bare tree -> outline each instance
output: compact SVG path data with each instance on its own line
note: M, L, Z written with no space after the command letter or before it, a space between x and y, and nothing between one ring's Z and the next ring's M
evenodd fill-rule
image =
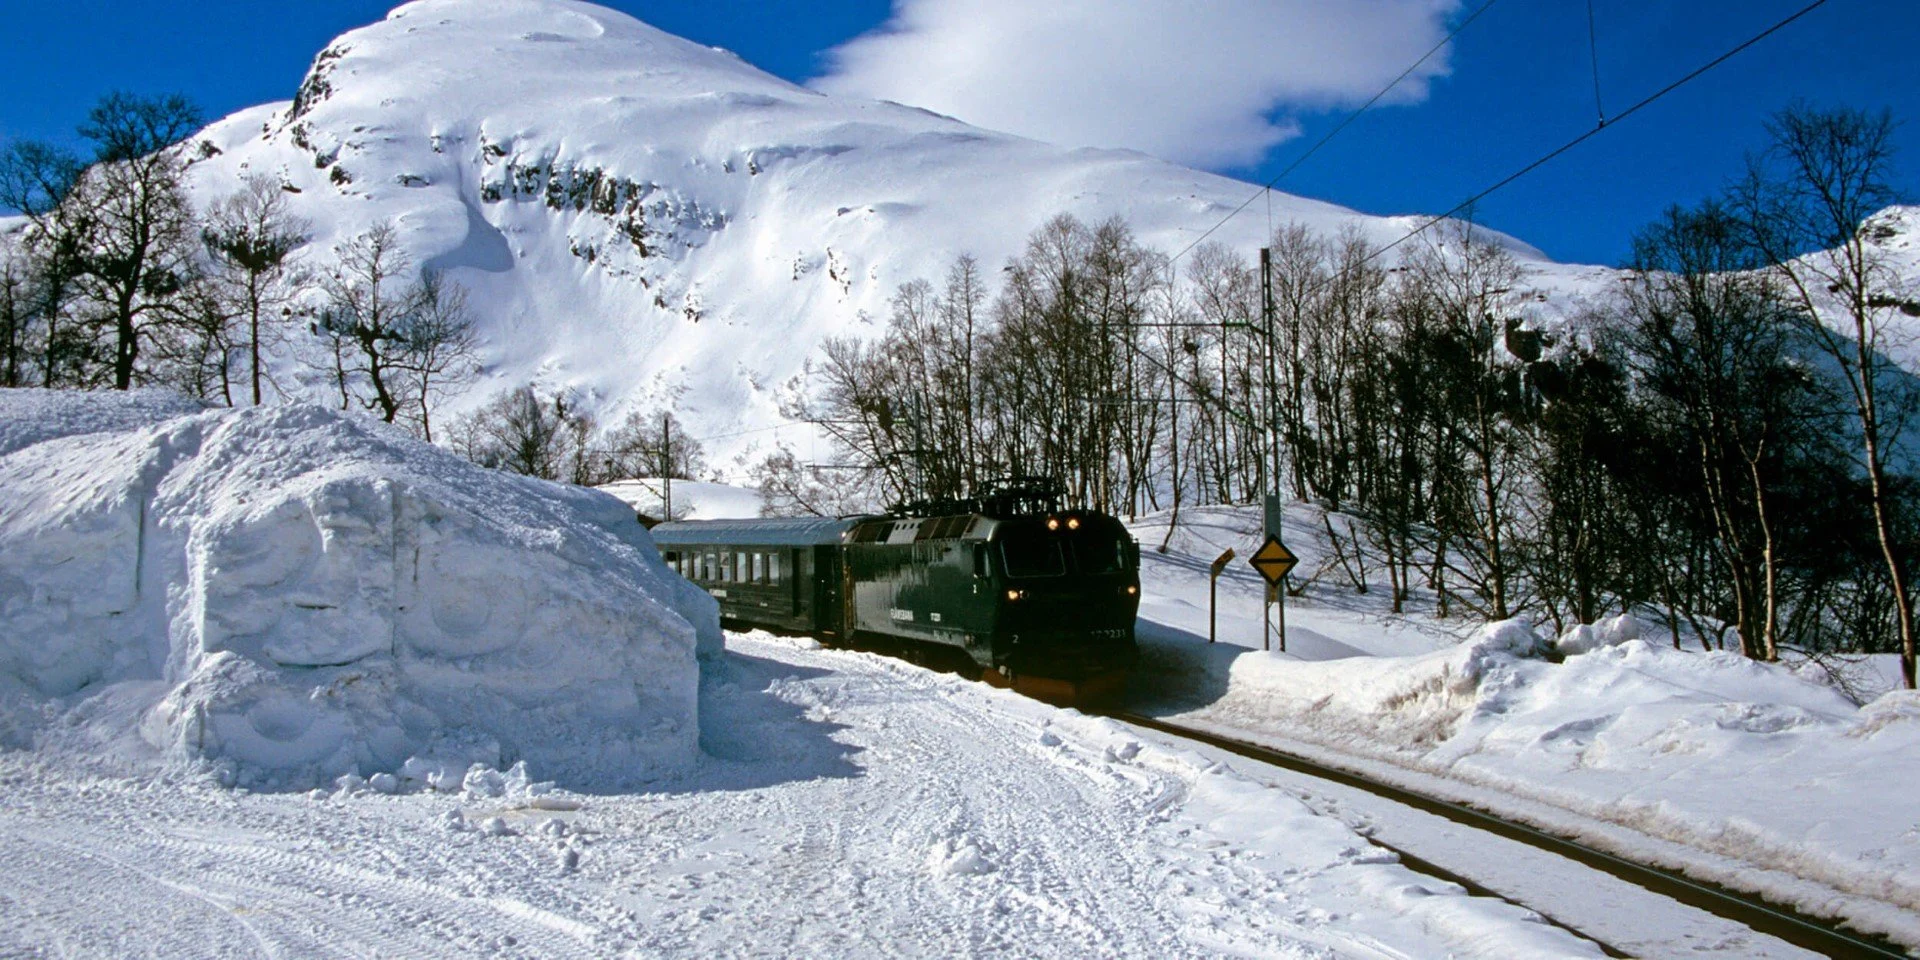
M17 234L0 234L0 387L17 387L26 385L29 342L34 316L34 299L30 281L31 265Z
M1261 381L1253 375L1256 365L1247 321L1259 315L1259 278L1243 259L1221 244L1209 241L1194 250L1186 271L1199 321L1217 329L1208 333L1206 342L1196 338L1189 353L1188 375L1182 378L1198 403L1199 421L1195 426L1205 437L1203 448L1209 456L1196 461L1196 468L1205 467L1211 479L1199 482L1217 502L1236 502L1250 497L1257 484L1244 454L1258 434L1242 426L1234 415L1235 402L1261 410L1253 401L1255 385ZM1254 455L1254 470L1261 459Z
M416 276L411 258L401 248L395 226L383 221L362 234L336 247L337 267L319 281L325 300L313 328L329 342L333 376L344 405L354 399L389 423L405 417L430 441L433 389L463 380L471 373L474 344L472 322L463 291L435 271Z
M975 257L963 254L954 260L948 271L945 288L936 306L940 322L959 368L949 377L949 384L957 391L958 414L964 433L964 484L967 490L977 490L981 479L982 455L980 448L978 378L975 364L983 335L982 309L988 297Z
M449 431L453 450L479 465L549 480L572 480L585 456L580 442L593 424L578 411L573 400L564 393L544 398L530 385L504 392L456 422Z
M1425 300L1434 326L1422 362L1436 389L1429 396L1440 412L1429 460L1447 467L1437 476L1435 572L1446 566L1473 587L1476 598L1470 604L1492 619L1506 619L1519 609L1517 559L1511 554L1523 483L1523 437L1516 417L1521 399L1519 370L1504 359L1504 325L1521 277L1511 254L1474 234L1471 225L1458 224L1431 239L1410 257L1403 295Z
M153 328L186 315L182 302L195 274L194 215L181 183L185 162L179 143L202 123L197 108L181 96L146 98L115 92L101 99L78 132L96 145L96 161L81 173L59 205L78 207L87 228L79 232L77 288L88 307L82 318L112 344L111 386L124 390L133 386L142 343L153 335Z
M61 383L81 381L85 377L89 343L65 322L81 261L80 250L94 224L90 215L81 205L65 203L86 166L77 156L50 144L28 141L13 143L0 158L0 205L24 215L28 224L18 232L15 247L27 299L20 326L23 332L35 327L38 344L34 357L40 368L39 385L49 388Z
M1812 338L1837 366L1859 433L1859 460L1867 481L1875 530L1890 587L1900 641L1902 673L1907 688L1916 687L1916 636L1911 591L1896 532L1898 524L1887 466L1902 438L1904 414L1912 398L1898 395L1900 373L1889 358L1897 313L1914 299L1907 283L1891 265L1868 220L1898 198L1891 185L1894 124L1890 114L1849 109L1819 110L1798 104L1775 115L1768 124L1771 149L1751 159L1747 176L1734 190L1735 203L1745 216L1752 240L1770 262L1807 317Z
M362 403L390 423L396 420L406 399L404 357L408 349L407 329L415 308L411 259L399 246L397 231L391 222L382 221L358 236L335 247L337 267L319 281L326 299L314 328L335 345L337 385L344 399L363 390L371 393L360 397Z
M1789 349L1794 316L1780 300L1774 281L1762 272L1739 235L1739 224L1721 205L1709 203L1697 211L1674 210L1636 240L1636 282L1627 288L1629 356L1640 381L1660 403L1652 412L1669 418L1688 440L1692 460L1734 593L1737 624L1746 654L1776 660L1778 648L1780 551L1777 501L1791 431L1810 405L1809 384L1794 365Z
M295 294L293 253L306 242L309 223L288 213L283 189L269 177L250 175L243 188L212 207L199 234L215 269L209 278L217 302L245 327L244 343L248 364L251 402L256 406L263 402L263 350L272 344L291 315L290 304Z
M405 333L406 345L403 364L409 373L413 401L412 406L423 440L433 442L431 413L438 393L469 382L476 371L477 340L465 290L449 280L440 271L429 271L421 276L415 295L413 311Z
M643 409L631 411L620 425L609 432L596 454L596 458L605 461L609 480L650 477L655 478L695 479L707 466L703 444L686 433L684 423L667 410Z
M755 483L761 494L761 515L766 516L844 516L870 511L881 497L863 472L843 469L838 465L803 464L791 449L783 446L765 458L754 469Z

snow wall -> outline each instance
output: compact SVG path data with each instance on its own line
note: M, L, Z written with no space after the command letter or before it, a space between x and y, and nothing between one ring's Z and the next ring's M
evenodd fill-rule
M698 658L719 655L721 639L713 600L666 568L630 509L612 496L479 468L389 427L311 405L211 411L174 394L0 390L0 746L206 767L240 786L303 789L345 774L526 762L534 775L586 790L644 782L681 768L697 755Z

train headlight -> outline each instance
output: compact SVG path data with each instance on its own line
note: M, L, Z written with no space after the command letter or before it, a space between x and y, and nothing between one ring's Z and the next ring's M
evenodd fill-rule
M1049 517L1047 520L1047 526L1050 531L1057 531L1060 526L1060 520L1056 517Z
M1067 526L1069 530L1077 530L1080 526L1080 521L1078 517L1070 517L1067 521Z
M1023 598L1024 592L1017 589L1010 589L1006 592L1006 596L1009 601L1017 601Z
M1139 592L1139 587L1136 585L1128 585L1125 589L1125 593L1130 596L1136 596Z

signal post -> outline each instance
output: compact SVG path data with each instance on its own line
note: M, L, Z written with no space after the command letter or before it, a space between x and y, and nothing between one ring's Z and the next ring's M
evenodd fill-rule
M1267 583L1266 604L1279 603L1279 648L1283 653L1286 649L1285 606L1285 592L1283 588L1286 577L1298 562L1297 557L1280 541L1277 529L1269 531L1266 542L1247 560ZM1263 607L1263 650L1270 649L1267 632L1268 617Z

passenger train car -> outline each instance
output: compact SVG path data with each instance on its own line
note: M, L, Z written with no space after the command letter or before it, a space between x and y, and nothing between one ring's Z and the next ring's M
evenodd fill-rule
M777 519L668 522L651 531L668 564L717 598L723 619L747 625L816 635L830 644L884 638L965 655L956 662L999 682L1043 677L1073 687L1064 695L1079 698L1115 684L1135 659L1134 623L1139 603L1138 546L1117 519L1094 510L1060 510L1046 488L1027 487L991 497L906 508L905 514L827 519Z

